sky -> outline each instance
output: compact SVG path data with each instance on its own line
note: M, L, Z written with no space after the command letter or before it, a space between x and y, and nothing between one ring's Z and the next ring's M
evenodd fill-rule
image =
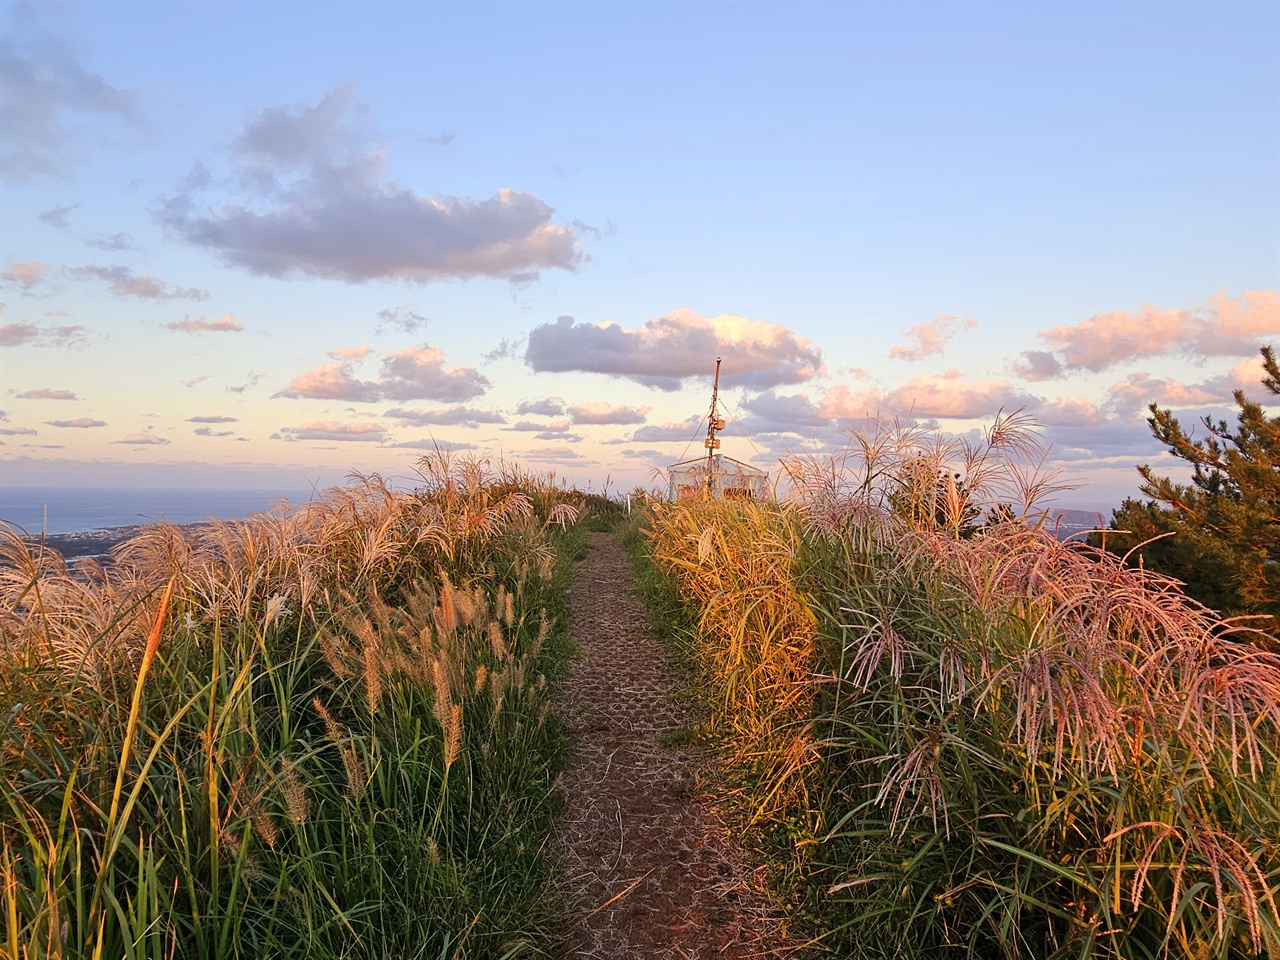
M1145 423L1150 402L1173 409L1184 423L1232 416L1235 389L1262 401L1260 345L1280 343L1280 3L616 3L1 3L0 9L0 486L311 487L363 471L412 481L416 459L436 449L506 462L600 491L655 485L657 468L701 454L715 358L722 357L723 453L777 473L780 456L838 450L873 417L974 437L1002 411L1032 416L1068 482L1061 504L1102 509L1138 492L1138 463L1178 472Z

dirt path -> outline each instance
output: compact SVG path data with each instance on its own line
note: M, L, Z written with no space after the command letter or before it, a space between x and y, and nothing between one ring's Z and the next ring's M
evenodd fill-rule
M573 960L657 960L666 958L740 960L773 955L776 939L765 898L752 882L741 853L712 809L695 797L699 760L688 748L672 745L693 720L670 697L675 688L641 602L633 593L627 556L608 534L592 534L589 557L578 566L572 588L571 632L583 651L566 683L563 707L576 752L562 779L567 800L559 831L573 904L581 921L567 956Z

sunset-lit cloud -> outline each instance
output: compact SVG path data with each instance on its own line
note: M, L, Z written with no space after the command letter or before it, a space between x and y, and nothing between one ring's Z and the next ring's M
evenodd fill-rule
M14 263L10 268L0 273L0 281L7 286L14 287L27 294L32 293L45 279L48 268L48 263L37 261Z
M15 394L15 398L20 399L53 400L79 400L78 396L74 392L64 389L37 388Z
M969 382L960 371L952 369L940 374L919 376L885 394L884 406L887 411L904 416L970 419L992 416L1002 409L1009 410L1025 406L1032 398L1015 390L1009 382L1004 380L985 380Z
M568 431L572 425L566 420L553 421L542 423L524 420L511 425L508 429L518 432L547 433L563 433Z
M281 428L275 436L285 439L303 441L326 441L381 442L386 438L386 430L382 425L368 422L347 423L336 421L317 421L303 424L299 426Z
M448 408L433 410L412 410L397 408L387 411L382 415L402 425L449 425L471 427L477 427L482 424L505 424L505 418L495 411L488 411L470 408L460 404Z
M490 385L490 381L472 367L446 367L444 352L436 347L422 345L391 353L382 360L380 380L361 380L354 375L352 360L325 365L294 377L285 389L277 393L277 397L343 400L357 402L371 402L384 399L397 400L426 400L461 403L483 394Z
M871 387L854 390L843 384L838 384L823 390L818 407L819 413L824 419L839 420L849 420L862 419L876 415L884 410L889 401L881 390Z
M1069 426L1090 427L1104 423L1106 419L1105 413L1091 401L1078 397L1070 397L1054 400L1037 400L1028 404L1025 411L1039 423L1046 426Z
M565 413L565 400L561 397L555 396L537 400L528 400L520 402L517 407L516 412L523 415L560 416Z
M229 385L224 388L226 392L236 394L243 394L255 387L265 378L265 374L251 372L243 384Z
M135 433L128 435L120 440L112 441L112 443L130 445L168 445L171 441L165 438L149 433Z
M746 427L754 432L811 434L835 425L864 423L877 417L893 416L911 420L946 419L973 419L991 417L1001 410L1008 411L1039 403L1038 398L1015 391L1006 380L968 381L960 371L950 370L943 373L918 376L899 387L886 391L876 388L853 390L841 383L823 390L816 399L805 393L784 395L769 390L750 398L745 405L752 417Z
M1229 400L1229 396L1207 390L1200 386L1184 384L1172 378L1157 378L1143 372L1135 372L1124 380L1114 383L1108 390L1107 406L1119 416L1129 420L1145 415L1149 404L1154 403L1160 406L1174 408L1197 407L1222 403Z
M334 359L345 362L362 360L370 354L373 350L367 344L354 347L340 347L330 351L328 355Z
M640 427L631 435L631 439L636 442L683 441L688 441L698 433L705 425L705 418L694 415L682 421L647 425Z
M381 383L359 380L353 375L350 365L345 363L325 365L298 375L292 379L286 388L274 395L278 397L343 400L357 402L372 402L382 398Z
M1235 299L1224 293L1215 294L1204 307L1192 309L1161 309L1147 304L1137 313L1120 310L1093 316L1074 325L1051 328L1038 334L1050 347L1050 351L1025 351L1019 372L1026 380L1048 379L1069 370L1101 371L1131 360L1170 354L1194 357L1223 356L1243 356L1257 351L1261 338L1280 334L1280 297L1275 290L1247 291Z
M437 451L451 453L472 451L480 449L477 444L453 440L441 440L429 437L414 440L389 443L387 447L393 449L403 449Z
M604 401L593 401L568 405L567 412L575 425L619 425L644 423L647 415L652 408L648 406L635 407L623 405L616 406Z
M522 452L522 456L530 460L550 463L569 462L576 462L582 460L584 456L572 447L560 445L534 448Z
M86 328L81 325L47 326L24 321L0 325L0 346L8 347L29 346L54 348L83 346L87 341Z
M919 360L928 356L941 354L945 346L961 330L971 330L978 326L977 322L969 318L962 322L958 317L943 315L932 321L919 324L909 329L906 333L909 346L894 346L890 351L890 358L912 361Z
M562 316L555 322L536 327L530 332L525 360L535 372L593 372L628 378L648 386L670 391L680 388L688 378L708 378L714 370L715 357L724 357L733 384L756 389L803 382L824 372L822 352L784 327L726 314L707 319L687 309L679 309L632 330L611 322L578 324L572 317Z
M190 244L211 250L228 263L256 275L283 278L306 276L360 283L375 279L423 283L439 279L475 277L530 278L549 268L575 269L580 255L573 231L552 223L552 208L535 196L504 188L484 201L432 192L422 195L389 179L383 148L373 140L369 110L346 85L303 107L271 107L251 116L231 146L227 187L239 191L244 201L211 206L196 196L214 180L203 166L164 202L158 219Z
M64 274L73 280L82 281L96 279L106 283L109 291L118 297L160 301L179 300L207 300L211 294L206 290L193 287L174 287L153 276L139 276L126 266L117 265L106 267L91 265L65 269Z
M189 317L179 321L162 324L164 328L177 332L190 333L215 332L241 332L246 328L232 314L228 313L215 320L210 321L203 317L193 319Z
M817 428L825 428L831 425L831 418L805 393L785 395L769 390L745 400L745 407L750 417L744 428L753 433L793 432L807 433ZM636 436L637 440L660 439L646 435L645 437Z
M1065 377L1065 370L1061 361L1050 351L1027 350L1021 353L1019 357L1011 366L1014 373L1022 379L1031 382L1037 382Z
M235 78L224 84L157 52L152 6L14 0L0 11L0 176L10 178L0 209L0 398L0 486L230 486L323 489L355 471L411 485L414 460L433 449L472 450L595 489L610 475L613 492L653 482L649 469L703 455L713 371L722 357L717 413L727 420L719 452L772 471L787 452L832 454L877 420L976 439L999 411L1024 410L1061 463L1107 489L1071 497L1106 504L1140 492L1134 466L1148 462L1184 483L1190 467L1165 453L1144 422L1154 401L1202 436L1201 417L1234 421L1233 389L1276 408L1260 381L1259 345L1280 345L1277 273L1280 143L1257 118L1275 115L1273 13L1265 4L1183 5L1156 25L1102 5L1094 18L1066 18L1034 3L1012 21L993 6L937 6L933 31L1038 54L1014 85L1041 108L1008 124L1009 61L978 49L967 68L930 55L910 6L806 5L784 19L746 4L726 45L721 22L680 8L655 21L607 5L586 23L571 4L497 17L482 5L413 5L387 6L319 5L263 57L262 30L234 30L216 3L163 6L171 36L207 37ZM866 89L882 63L909 64L913 83L885 83L851 114L848 91ZM770 63L769 96L734 79L744 62ZM477 59L466 43L423 44L421 37L482 36L495 56ZM1123 69L1070 72L1081 48ZM667 46L684 67L653 71L652 51ZM338 70L321 37L351 37ZM1131 129L1139 100L1142 128L1117 154L1114 131ZM1043 165L1066 145L1092 162ZM822 84L797 66L796 50L825 70ZM1187 131L1231 130L1231 149ZM868 56L844 56L854 34ZM547 56L572 35L571 56Z
M446 367L444 353L440 348L424 345L395 352L384 359L382 365L382 390L387 399L404 400L435 400L445 402L462 402L483 394L490 385L490 381L471 366Z

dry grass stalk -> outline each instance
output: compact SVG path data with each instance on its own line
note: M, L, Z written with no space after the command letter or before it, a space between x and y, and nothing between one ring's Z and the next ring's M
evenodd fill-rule
M840 820L843 811L809 810L807 796L828 774L823 754L838 747L875 772L869 793L894 837L940 829L949 840L983 828L954 799L957 754L969 764L1008 763L997 779L1018 781L1018 803L1028 810L1027 832L1053 862L1105 873L1107 893L1092 901L1080 886L1073 888L1080 929L1104 930L1119 922L1118 890L1127 889L1130 902L1168 908L1166 949L1219 950L1237 920L1253 950L1279 949L1280 842L1259 825L1275 822L1280 768L1280 657L1234 639L1245 625L1224 622L1180 593L1176 584L1079 544L1059 542L1043 529L1042 499L1063 486L1044 466L1046 453L1029 421L1015 414L998 420L978 442L880 424L833 460L797 459L785 464L793 490L784 504L686 504L655 507L653 554L699 612L699 649L743 761L760 773L756 816ZM899 703L901 728L881 731L892 751L863 756L856 741L807 739L814 693L824 688L843 711ZM799 550L811 551L818 589L834 589L844 601L804 593L796 564ZM814 630L831 637L839 656L827 676L815 665ZM864 721L851 713L817 719L837 731ZM989 726L993 742L979 747L961 732ZM847 891L870 889L858 879L832 885ZM959 901L972 886L957 880L952 895ZM815 606L833 619L813 623ZM975 523L985 513L1002 522Z

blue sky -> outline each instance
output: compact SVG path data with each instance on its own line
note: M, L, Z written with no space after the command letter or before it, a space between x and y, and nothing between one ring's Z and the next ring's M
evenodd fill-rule
M289 490L338 480L351 468L406 476L425 445L437 443L614 488L650 483L653 468L694 454L715 356L722 355L730 424L724 452L772 470L788 450L833 449L871 413L967 432L1018 406L1040 419L1058 465L1083 485L1063 501L1103 506L1137 490L1136 463L1168 465L1142 419L1153 399L1187 417L1229 415L1233 388L1259 395L1258 346L1280 340L1280 5L1263 3L1167 4L22 4L0 3L0 302L3 484L278 485Z

